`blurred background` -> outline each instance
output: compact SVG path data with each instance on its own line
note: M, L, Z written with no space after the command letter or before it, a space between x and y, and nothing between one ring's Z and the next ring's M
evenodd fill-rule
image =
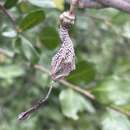
M128 14L110 8L108 9L97 10L93 9L78 9L75 25L71 28L70 33L74 43L76 55L76 70L71 73L67 78L68 82L74 85L74 86L55 83L53 90L48 100L40 110L32 114L28 120L21 122L17 121L18 114L27 109L32 105L35 104L38 99L46 95L51 81L50 77L46 74L34 68L34 65L38 64L49 70L50 68L51 59L56 52L60 45L60 41L58 33L59 15L65 10L69 9L69 4L63 0L0 0L0 130L111 130L115 129L118 130L130 130L130 122L129 118L130 114L130 66L130 19ZM95 96L96 100L93 101L83 94L74 90L76 86L86 92L87 90Z

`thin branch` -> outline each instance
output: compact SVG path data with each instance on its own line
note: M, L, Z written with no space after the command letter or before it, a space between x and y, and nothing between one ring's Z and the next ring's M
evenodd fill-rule
M71 0L70 7L70 11L69 9L70 14L75 14L76 9L80 1L81 0Z
M89 0L84 0L86 1L79 1L79 7L82 8L91 8L100 9L109 8L113 8L117 9L121 11L123 11L130 14L130 1L128 0L97 0L93 1ZM70 3L68 0L66 1L69 3Z
M90 93L90 92L83 89L78 86L72 84L63 79L56 81L66 86L67 87L68 87L82 94L90 99L94 101L97 101L94 95ZM127 116L128 117L130 117L130 113L129 112L125 112L121 109L116 107L108 106L104 106L102 107L109 108L123 114ZM50 75L50 74L49 70L44 67L40 65L35 65L34 67L38 70L49 75Z
M63 79L61 79L57 81L62 84L75 90L81 93L89 98L93 100L95 99L94 95L93 95L89 92L83 89L82 89L78 86L74 85ZM35 65L34 67L38 70L39 70L49 75L50 75L50 74L49 70L44 67L40 65Z
M104 5L105 6L111 7L119 10L122 11L129 13L130 13L130 3L128 1L122 0L98 0L96 1Z
M93 95L88 91L83 89L78 86L74 85L63 79L58 80L56 81L66 86L67 87L68 87L84 95L92 100L95 100L95 96ZM34 66L37 70L41 70L40 71L45 73L49 75L50 75L49 69L48 71L45 67L44 67L40 65L36 65Z
M79 8L93 8L98 9L107 8L109 6L106 6L96 1L87 1L87 0L84 2L80 1L79 4Z
M82 89L78 86L72 84L68 82L67 81L62 79L62 80L59 81L59 82L68 87L86 96L90 99L93 100L95 100L95 96L90 93L89 91Z
M38 101L36 105L33 106L24 112L22 112L22 113L18 115L18 120L24 120L30 117L31 114L39 109L45 102L45 100L46 102L49 97L51 93L53 87L52 82L49 89L49 90L47 94L44 98L42 98Z
M51 93L53 86L53 81L50 86L49 90L46 96L45 97L40 99L37 104L33 106L26 111L21 113L20 115L19 113L18 120L24 120L28 118L29 118L29 117L31 114L39 109L49 97ZM61 79L62 80L58 80L58 82L78 92L89 98L94 101L96 101L96 98L89 92L83 89L82 89L78 86L74 85L70 83L65 80ZM111 106L104 106L105 108L109 108L125 115L128 117L130 117L130 113L128 112L126 112L119 108ZM35 65L34 67L38 70L47 74L50 75L50 74L49 70L44 67L40 65Z
M8 51L2 48L0 48L0 54L2 54L10 58L13 58L14 57L14 53Z
M13 25L16 31L17 31L16 24L15 20L11 15L2 4L1 2L0 5L0 9L9 19Z
M106 107L120 113L127 116L128 117L130 117L130 113L123 110L117 107L113 106L108 106L110 107Z
M85 17L86 17L86 16L91 18L97 20L104 22L108 25L112 25L112 23L111 19L107 19L104 17L97 16L92 14L86 13L82 13L81 15Z

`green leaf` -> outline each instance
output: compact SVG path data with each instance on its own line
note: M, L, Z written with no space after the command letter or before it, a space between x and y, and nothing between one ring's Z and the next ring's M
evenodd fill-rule
M2 35L9 38L13 38L17 36L17 35L16 31L10 29L2 33Z
M129 28L130 24L129 21L126 25L125 23L124 30L122 33L123 36L129 39L130 37L130 29Z
M21 52L21 38L19 37L15 37L17 38L13 39L12 45L14 52L20 54Z
M49 49L53 49L56 48L60 41L59 35L55 28L53 27L44 27L40 33L39 34L39 39L42 44Z
M92 93L96 96L97 100L98 100L103 103L106 104L113 103L111 104L120 105L124 105L129 104L130 100L130 95L129 93L130 89L129 84L130 84L129 80L120 78L118 77L113 77L115 76L111 77L106 80L105 80L97 86L96 87L92 89Z
M6 66L1 66L0 69L0 78L5 79L15 78L20 76L24 75L25 72L24 71L21 66L13 65L6 65L8 66L4 65Z
M51 0L28 0L30 3L36 6L41 7L54 7L55 6L53 1Z
M57 9L64 10L64 0L53 0Z
M102 130L115 130L113 129L118 130L130 130L130 122L126 116L120 113L110 109L108 109L108 111L102 118L102 122L101 120L102 124Z
M21 43L22 41L21 46L22 50L25 56L28 60L32 60L32 59L40 57L39 56L39 55L36 50L30 42L30 41L25 38L21 36Z
M18 1L19 0L6 0L5 4L4 2L4 7L7 9L9 9L16 5Z
M30 9L30 5L26 2L25 1L21 1L18 5L19 10L23 13L28 13Z
M44 8L48 7L51 8L56 8L62 10L64 9L64 0L28 0L30 3L36 6Z
M76 70L73 71L67 78L68 80L74 83L77 83L82 82L87 83L95 79L95 70L92 64L88 62L84 61L79 62L76 66Z
M24 31L29 29L37 25L42 22L43 22L43 21L45 18L45 14L43 10L36 10L32 12L31 12L22 19L20 25L19 24L19 29L20 31Z
M60 93L59 97L62 109L63 114L69 118L73 118L72 119L76 120L80 117L78 117L78 112L84 112L82 111L87 110L92 113L96 111L95 110L90 102L84 98L79 94L70 89L66 89L68 90L64 90Z
M112 17L112 20L111 20L113 24L117 25L118 26L123 25L121 24L125 24L126 20L127 22L129 18L127 13L120 12L118 13Z

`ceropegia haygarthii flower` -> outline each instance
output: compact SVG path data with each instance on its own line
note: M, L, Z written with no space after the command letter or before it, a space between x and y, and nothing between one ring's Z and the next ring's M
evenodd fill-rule
M70 72L75 69L75 54L73 44L68 32L71 24L74 23L74 18L76 17L70 16L69 17L68 12L64 12L60 17L61 23L59 30L60 40L61 38L61 43L62 43L60 48L57 53L56 53L52 59L51 68L51 75L53 80L59 79L69 75Z

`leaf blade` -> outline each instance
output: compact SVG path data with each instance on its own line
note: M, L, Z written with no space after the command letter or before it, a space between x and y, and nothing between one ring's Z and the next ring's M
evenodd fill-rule
M19 0L6 0L5 4L4 2L4 7L7 9L9 9L16 5L18 1Z
M25 31L41 23L45 18L45 14L43 10L36 10L31 12L22 19L20 25L19 26L19 30L22 31L20 32Z

